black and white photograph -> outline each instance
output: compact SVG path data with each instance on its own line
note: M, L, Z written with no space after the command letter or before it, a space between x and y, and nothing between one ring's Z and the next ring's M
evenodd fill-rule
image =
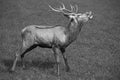
M120 0L0 0L0 80L120 80Z

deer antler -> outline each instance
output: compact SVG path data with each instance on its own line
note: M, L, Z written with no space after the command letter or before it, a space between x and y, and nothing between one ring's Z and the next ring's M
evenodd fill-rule
M78 5L75 5L76 9L76 11L74 12L78 13Z
M62 6L62 10L65 10L71 13L73 13L73 11L74 7L70 4L71 10L66 9L64 4L62 3L61 3L63 7Z
M61 12L61 10L59 9L55 9L50 5L48 5L52 10L57 12ZM61 8L61 7L60 6L60 8Z
M73 13L74 8L75 7L70 4L71 10Z
M68 14L75 13L73 14L77 13L78 9L78 6L76 4L76 11L74 12L75 7L70 4L71 10L65 8L65 6L62 2L61 5L62 3L62 8L60 5L60 8L55 8L57 9L53 8L50 4L49 6L52 10L57 12L61 12L65 14ZM70 12L68 13L66 13L62 10L68 11L66 12Z

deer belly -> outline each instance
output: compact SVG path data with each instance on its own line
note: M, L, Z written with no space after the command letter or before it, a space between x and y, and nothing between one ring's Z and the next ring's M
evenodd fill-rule
M52 42L53 40L53 38L54 34L52 32L48 31L40 31L42 32L38 32L36 36L37 39L36 39L38 43L40 43L47 44Z
M35 39L39 41L38 42L46 44L55 43L52 41L59 41L61 43L65 43L66 41L66 36L63 31L58 30L60 29L55 29L51 30L53 29L49 30L50 29L46 30L40 30L38 31L36 37L37 35L37 39Z

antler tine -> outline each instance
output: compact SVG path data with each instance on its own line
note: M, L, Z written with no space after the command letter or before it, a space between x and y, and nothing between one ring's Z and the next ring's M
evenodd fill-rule
M75 13L76 12L77 14L78 10L78 5L75 5L76 9Z
M62 10L66 7L61 7L60 5L60 8L55 9L50 5L48 5L52 10L58 12L62 12L64 14L68 14L70 13L66 13Z
M71 10L73 12L74 7L70 4Z
M61 2L62 6L62 9L66 9L64 4L62 3Z
M66 9L64 4L62 3L61 2L62 6L62 8L60 5L60 8L54 8L50 5L48 5L52 10L57 12L61 12L65 14L69 14L74 13L73 10L74 8L71 4L71 10ZM71 13L66 13L62 10L65 10L69 12Z
M64 4L62 3L61 2L62 6L62 10L66 10L66 11L74 13L73 12L73 7L74 6L70 5L71 6L71 10L66 9Z
M48 5L52 10L57 12L61 12L61 10L59 9L55 9L50 5Z

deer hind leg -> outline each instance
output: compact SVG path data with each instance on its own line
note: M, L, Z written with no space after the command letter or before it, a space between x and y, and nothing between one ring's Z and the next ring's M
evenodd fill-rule
M24 37L23 35L22 40L23 45L22 49L22 53L20 55L23 68L25 68L24 59L23 59L26 53L30 51L36 47L38 46L34 44L34 38L30 35L32 34L28 34Z
M13 65L11 69L13 72L15 70L16 64L19 58L20 56L21 58L22 64L23 68L24 66L25 68L23 59L25 54L30 51L36 47L38 46L32 44L26 47L25 46L23 42L23 45L20 49L19 51L21 51L16 53L16 57L13 63ZM32 46L31 47L31 45L32 45ZM21 53L22 53L22 54L21 55Z
M57 65L57 76L60 77L60 72L59 69L60 71L59 67L60 63L59 52L60 52L59 48L55 47L53 47L53 50L55 58Z
M37 47L37 45L33 45L29 47L24 49L23 53L20 55L22 64L22 67L25 68L24 57L26 53L32 50Z
M21 52L22 47L17 51L15 56L16 56L12 66L11 71L14 71L16 66L16 64L20 56L19 53L20 50Z

